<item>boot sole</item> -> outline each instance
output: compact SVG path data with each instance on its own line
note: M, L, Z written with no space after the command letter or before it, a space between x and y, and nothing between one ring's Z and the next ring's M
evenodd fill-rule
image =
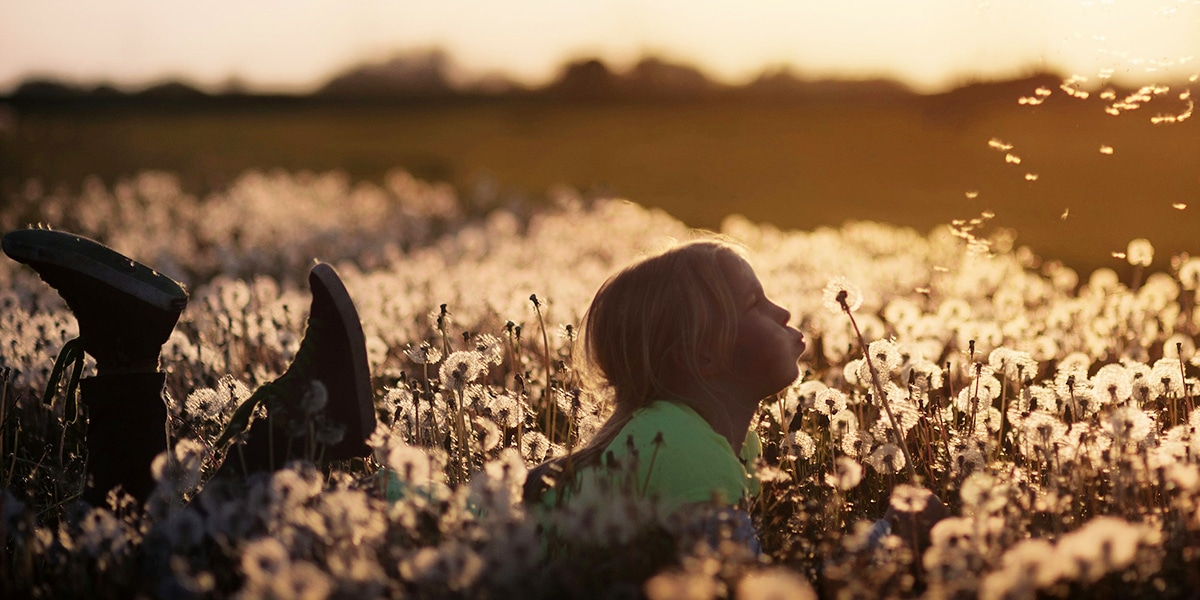
M91 278L165 312L182 312L187 303L187 292L178 282L89 238L53 230L28 229L10 232L3 236L2 245L4 253L14 260L34 267L38 264L47 264Z
M312 268L309 277L310 288L315 295L319 290L330 299L337 313L341 328L348 335L348 344L352 365L354 405L357 414L351 416L357 423L359 430L358 435L337 444L327 449L327 457L335 459L366 455L370 451L364 441L373 433L376 426L376 417L365 345L365 338L359 316L352 300L342 281L332 266L326 263L319 263ZM356 424L347 423L352 429ZM348 436L355 432L347 431Z

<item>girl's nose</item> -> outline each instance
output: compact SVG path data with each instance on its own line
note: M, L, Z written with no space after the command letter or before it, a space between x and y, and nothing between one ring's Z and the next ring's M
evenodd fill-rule
M786 325L790 321L791 317L791 313L785 308L777 304L773 303L775 307L779 313L779 319L781 324Z

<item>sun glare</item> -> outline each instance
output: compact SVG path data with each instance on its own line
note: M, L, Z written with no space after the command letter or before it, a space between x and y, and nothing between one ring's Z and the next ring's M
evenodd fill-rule
M378 1L346 5L325 0L242 2L222 0L196 5L118 0L101 5L60 0L13 0L0 7L0 86L10 85L27 76L52 74L92 81L138 82L178 75L209 86L235 77L266 87L311 85L346 65L416 48L444 47L466 70L502 73L533 83L548 81L566 59L594 54L617 63L629 63L648 53L695 63L716 77L734 83L751 79L768 66L785 64L814 77L892 77L920 90L933 90L965 80L1016 75L1029 69L1046 68L1082 76L1062 90L1076 96L1111 78L1142 82L1154 79L1181 80L1196 73L1195 55L1200 54L1200 2L1181 0L1156 7L1137 2L1078 0L1021 0L1009 2L964 2L957 0L802 2L771 0L753 3L669 1L629 2L525 0L495 4L458 0L422 5ZM1051 91L1042 88L1023 102L1035 105Z

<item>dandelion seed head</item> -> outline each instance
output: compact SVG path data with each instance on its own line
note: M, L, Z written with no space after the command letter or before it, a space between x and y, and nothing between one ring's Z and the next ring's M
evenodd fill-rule
M1019 450L1024 456L1034 459L1042 459L1049 452L1053 452L1058 444L1062 441L1068 429L1066 425L1053 414L1042 410L1035 410L1020 423Z
M1149 240L1142 238L1138 238L1129 242L1126 252L1126 258L1130 265L1146 267L1152 263L1154 254L1154 248Z
M998 512L1006 506L1008 501L1008 484L1000 481L986 472L976 471L965 479L960 490L960 496L965 506L986 514Z
M856 311L861 307L863 300L862 292L845 277L835 276L828 281L823 291L823 303L827 310L836 314L840 314L846 311L852 312Z
M643 586L643 591L649 600L711 600L716 597L718 588L717 583L712 576L702 573L694 573L682 571L664 571L650 578Z
M842 368L843 377L848 385L859 387L866 387L871 385L869 372L864 358L857 358L847 362ZM866 373L865 378L862 373Z
M816 447L816 443L812 436L802 430L798 430L790 433L790 440L799 457L806 460L812 458L815 453Z
M1090 520L1080 528L1063 536L1058 543L1057 554L1059 563L1063 568L1063 574L1069 579L1077 578L1091 583L1111 572L1117 572L1132 564L1144 533L1143 527L1129 523L1117 517L1102 516Z
M474 342L476 351L480 354L484 362L493 365L500 365L503 361L504 346L501 340L493 335L485 333L476 336Z
M389 451L386 462L387 467L392 471L403 481L409 484L419 485L430 481L433 474L430 456L421 448L402 444L395 446Z
M1000 373L1007 379L1011 381L1018 381L1020 377L1032 377L1038 373L1038 364L1028 352L1001 347L995 349L988 356L988 366L995 372Z
M1200 257L1190 257L1179 266L1178 277L1181 287L1186 290L1195 290L1200 288Z
M243 574L252 581L267 582L283 573L286 568L290 563L290 557L288 551L280 541L272 537L263 537L248 542L244 547L241 554L241 565Z
M891 508L900 513L920 513L924 511L927 506L929 501L933 494L930 490L909 484L899 484L893 491L890 500L890 504Z
M902 363L902 359L896 344L893 340L883 339L872 341L868 346L868 352L880 376L887 377L898 371Z
M851 411L845 409L833 414L830 420L830 431L835 439L839 439L843 436L850 432L857 432L858 428L858 421L857 416Z
M271 591L270 596L303 600L319 600L327 598L332 592L334 588L334 583L328 575L318 567L306 561L290 564L281 574L270 581L269 587Z
M522 454L527 460L537 463L545 461L551 449L549 440L543 433L536 431L530 431L525 433L522 440Z
M874 439L870 433L856 429L847 429L841 438L841 449L844 454L851 457L863 457L868 455L874 447ZM843 411L847 414L853 414L848 411Z
M456 351L447 356L440 368L439 375L444 388L453 391L463 391L467 385L473 382L486 371L486 363L482 360L482 356L478 351Z
M743 600L816 600L817 596L814 590L807 580L797 573L791 570L779 567L771 567L753 571L743 577L736 587L736 598Z
M846 394L835 388L827 388L818 392L814 401L813 406L816 411L828 417L835 415L844 410L847 404L847 399Z
M834 463L834 472L826 475L826 484L839 490L845 491L857 487L861 482L863 475L863 467L859 462L847 456L839 456Z
M1183 395L1184 391L1183 371L1181 361L1177 358L1163 358L1156 361L1151 368L1151 372L1148 378L1151 394L1158 396L1173 396L1178 397Z
M424 341L415 347L410 345L405 348L405 354L411 361L419 365L434 364L440 361L442 357L442 353L440 349L432 345L428 341Z
M328 402L328 392L326 386L319 380L315 379L310 382L309 388L304 393L300 401L300 411L307 415L313 415L323 410Z
M907 462L903 452L898 446L893 443L889 442L880 446L871 452L870 456L866 458L865 462L878 472L885 475L898 473L906 467Z
M1133 381L1128 371L1124 366L1117 363L1113 363L1100 368L1090 381L1090 385L1099 401L1103 403L1119 403L1129 399L1133 392Z
M1139 408L1128 406L1120 406L1108 413L1102 420L1104 427L1118 441L1133 443L1137 443L1146 439L1153 429L1154 422L1152 418Z

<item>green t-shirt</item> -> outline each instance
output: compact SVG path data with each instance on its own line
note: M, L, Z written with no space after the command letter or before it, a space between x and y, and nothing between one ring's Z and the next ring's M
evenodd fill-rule
M580 470L577 495L588 496L599 488L625 485L625 489L635 489L646 497L657 498L669 512L688 504L710 502L735 506L747 497L757 495L760 488L759 481L747 469L761 453L761 443L755 431L748 431L739 457L725 438L716 432L701 416L688 406L671 401L657 401L637 411L606 449L604 457L610 452L620 467L610 468L601 464ZM543 503L553 504L556 493L548 492L543 497ZM636 475L630 467L636 462ZM661 442L655 441L661 432ZM567 492L567 499L575 494Z

